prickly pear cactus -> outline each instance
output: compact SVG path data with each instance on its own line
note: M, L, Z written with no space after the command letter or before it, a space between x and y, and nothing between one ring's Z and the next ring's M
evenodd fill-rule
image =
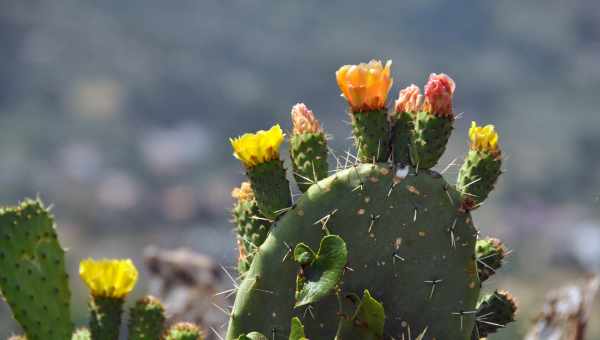
M19 206L0 209L0 291L11 307L15 318L21 325L28 339L33 340L37 339L58 340L70 338L73 328L70 307L70 290L68 284L68 277L65 270L65 252L58 242L53 217L40 201L25 200Z
M479 265L491 262L476 251L478 232L469 213L487 197L498 177L501 159L497 135L492 126L480 127L474 125L470 130L471 149L467 162L463 166L458 186L447 182L441 174L431 169L442 155L453 127L452 95L455 89L454 82L444 74L431 74L423 97L414 85L402 91L392 111L388 113L385 104L392 82L389 61L384 67L381 62L372 61L368 64L343 66L336 74L341 91L350 105L350 114L358 155L337 160L337 168L326 178L301 170L292 158L296 180L307 182L298 185L305 193L289 205L288 189L280 186L286 175L278 170L265 175L263 164L281 164L278 149L282 136L269 136L263 131L232 140L235 155L245 167L253 189L264 193L256 197L261 216L269 216L272 225L265 241L253 250L249 268L237 290L237 296L231 312L227 340L246 339L258 336L269 338L297 338L297 329L302 329L302 338L317 339L439 339L465 340L475 338L481 283ZM293 118L292 148L298 148L299 135L306 127ZM280 201L262 205L260 201L270 190L275 191L268 200L280 197ZM307 159L308 153L303 153L301 164L319 163L322 159ZM487 278L500 267L500 258L485 273ZM489 248L480 243L480 252L489 255ZM264 210L271 206L286 207L278 211ZM309 120L317 121L311 111ZM479 183L474 191L471 182Z
M8 302L15 317L25 334L11 337L15 340L90 340L118 340L122 317L122 308L129 293L134 289L138 276L137 269L131 260L122 259L84 260L80 262L80 276L90 290L89 310L90 314L89 328L80 328L73 332L74 326L71 321L70 300L70 291L65 266L65 251L59 243L53 217L41 201L27 199L17 206L0 208L0 297ZM164 309L159 300L150 296L146 296L138 301L129 311L129 339L136 340L170 339L175 340L183 339L198 340L203 339L199 328L192 324L173 326L168 334L163 332L165 320Z

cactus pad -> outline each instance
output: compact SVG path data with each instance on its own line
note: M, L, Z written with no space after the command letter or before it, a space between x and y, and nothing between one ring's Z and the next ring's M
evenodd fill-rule
M299 302L295 299L296 275L301 265L290 259L284 259L290 248L302 243L316 249L323 236L330 232L339 235L346 243L348 250L348 268L339 284L342 296L358 294L368 289L376 300L383 301L388 314L387 319L396 320L385 324L385 333L400 339L405 330L401 321L408 323L414 332L428 329L428 335L439 338L468 339L473 328L474 316L465 316L463 322L454 314L475 309L479 291L479 283L474 256L476 233L469 214L460 208L460 194L437 173L424 170L409 173L406 177L395 176L395 170L386 164L361 164L338 172L310 188L291 210L275 223L269 236L259 249L250 270L240 287L231 319L228 338L233 339L244 333L258 331L268 335L273 327L285 330L291 317L304 315L305 308L292 308ZM330 295L311 305L311 312L317 319L304 318L307 336L321 339L332 339L336 333L339 313L352 315L353 309L340 311L334 295Z
M26 200L16 207L0 210L0 287L3 295L11 307L15 318L22 327L29 340L62 340L70 338L73 330L70 312L70 290L68 286L68 279L65 269L64 251L58 241L53 218L40 201Z

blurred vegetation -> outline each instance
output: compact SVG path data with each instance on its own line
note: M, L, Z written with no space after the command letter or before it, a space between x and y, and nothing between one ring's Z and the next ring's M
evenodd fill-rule
M230 265L235 257L234 238L227 221L231 187L242 179L241 167L232 157L227 137L266 127L277 120L289 128L289 110L297 101L305 101L322 119L326 128L346 118L333 73L340 65L378 58L394 59L395 92L412 82L423 85L429 72L447 72L458 84L455 107L464 114L457 124L457 132L447 153L460 159L465 153L467 128L471 120L494 123L501 134L507 170L487 208L475 216L483 232L503 238L515 251L501 283L523 300L520 323L493 339L512 339L523 333L543 299L543 291L580 276L585 269L600 271L600 152L598 93L600 86L600 2L590 1L533 0L520 2L427 0L390 2L373 5L358 1L182 1L136 0L122 1L24 0L0 2L0 188L0 201L6 204L37 194L55 207L63 242L70 247L70 266L73 271L81 257L130 256L140 262L142 246L152 243L164 246L187 245ZM0 308L0 338L16 329L4 304ZM349 129L328 131L339 137L331 143L337 151L349 148ZM78 299L84 299L82 285L73 274ZM600 337L600 324L592 322L593 339ZM458 170L454 167L446 175L453 178ZM443 159L442 168L453 159Z

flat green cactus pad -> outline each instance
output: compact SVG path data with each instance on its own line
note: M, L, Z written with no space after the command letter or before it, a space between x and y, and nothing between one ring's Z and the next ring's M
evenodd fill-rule
M64 251L58 241L53 218L40 201L26 200L16 207L0 209L0 290L13 311L15 319L19 322L29 340L62 340L71 338L73 328L70 312L70 291L68 285L68 278L65 270Z
M371 315L356 306L350 300L368 290L365 301L381 301L385 310L384 339L407 337L409 328L414 336L427 331L423 338L452 339L469 339L475 320L475 311L480 287L474 254L477 234L469 213L461 209L461 195L437 173L427 170L397 171L387 164L361 164L342 170L310 187L300 200L274 224L268 237L258 250L250 269L240 285L231 318L227 339L233 339L253 331L285 337L290 333L290 321L294 316L302 318L307 337L313 339L334 339L343 316L354 316L358 320L369 320ZM310 300L311 304L296 308L296 277L303 268L295 259L310 264L319 253L311 255L308 249L319 249L322 238L331 234L339 235L347 245L348 259L344 273L337 285L339 289L333 290L326 296ZM381 338L380 325L370 326L368 332L375 339ZM342 339L364 339L359 331ZM367 311L378 309L369 307Z

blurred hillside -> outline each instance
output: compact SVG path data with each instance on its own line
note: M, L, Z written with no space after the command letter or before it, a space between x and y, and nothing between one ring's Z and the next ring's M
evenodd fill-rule
M495 339L513 339L522 334L543 298L543 291L580 276L583 267L600 271L600 150L598 95L600 87L600 2L579 0L489 1L397 1L375 6L359 1L190 1L130 0L78 1L5 0L0 2L0 183L0 203L11 204L25 196L39 196L52 205L59 222L62 240L71 250L69 260L81 309L85 295L75 271L81 257L126 256L139 260L144 245L185 246L213 255L225 265L234 262L234 241L228 222L229 190L243 178L240 165L231 155L228 137L280 123L289 128L289 108L298 101L304 101L321 117L325 127L335 138L331 145L341 153L351 145L343 104L333 76L339 65L379 58L394 60L395 85L391 97L409 83L424 84L430 72L446 72L457 81L456 109L463 113L441 168L466 152L466 132L471 120L494 123L501 134L507 172L487 206L475 216L483 231L504 238L515 251L501 283L522 299L524 308L519 324ZM0 339L15 330L4 304L0 308ZM595 336L600 339L600 324L595 323ZM456 175L456 167L447 172L449 180Z

